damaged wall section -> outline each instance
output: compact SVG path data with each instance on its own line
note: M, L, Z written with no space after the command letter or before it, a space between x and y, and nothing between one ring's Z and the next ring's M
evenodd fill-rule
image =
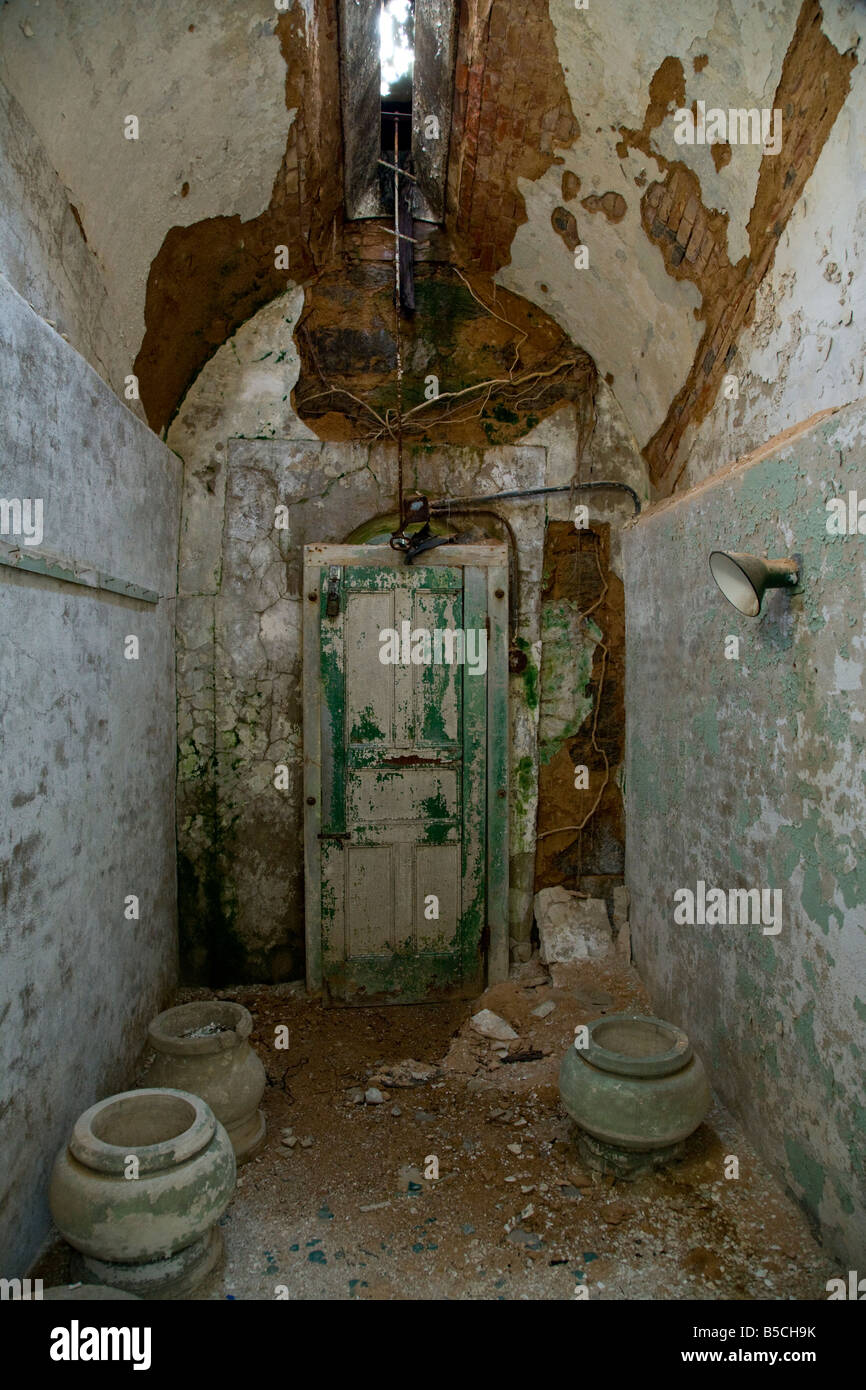
M612 889L623 882L625 831L622 797L619 782L625 742L624 678L624 613L622 580L610 567L610 525L595 523L580 531L568 522L550 521L546 534L541 614L542 652L540 679L538 856L536 866L536 889L562 884L613 904Z
M294 333L306 296L300 287L265 307L214 355L188 394L169 434L169 443L185 461L178 613L179 839L185 967L189 977L217 984L232 978L293 980L303 974L300 839L299 575L302 544L343 540L359 525L394 508L394 446L371 443L359 422L332 409L302 421L292 407L293 394L305 400L301 358L313 387L317 336L326 343L333 312L320 312L302 354ZM548 516L562 522L572 514L567 492L561 498L526 500L503 509L517 536L520 603L517 641L527 658L527 669L511 679L512 715L511 930L515 952L529 941L535 884L541 591L545 523ZM440 498L534 486L568 484L575 474L579 407L565 398L528 429L527 415L481 418L476 404L471 428L478 431L479 444L439 443L437 427L407 450L407 484ZM602 385L597 393L595 430L581 462L582 479L617 478L646 494L646 470L611 393ZM414 374L422 377L432 354L443 355L450 331L464 356L461 369L473 376L472 340L484 355L489 318L458 283L457 312L417 323ZM356 394L389 386L386 362L376 366L375 349L389 343L386 323L378 340L357 288L343 287L357 307L349 317L365 332L338 366ZM618 566L617 531L632 504L614 493L591 495L591 515L611 527L612 564ZM280 761L290 768L290 786L280 793L274 786L274 766ZM282 502L290 507L288 531L274 531L274 506ZM522 431L517 443L491 443L484 425L509 440ZM454 514L453 527L467 530L473 518ZM309 424L331 437L321 443ZM324 302L338 292L323 288Z

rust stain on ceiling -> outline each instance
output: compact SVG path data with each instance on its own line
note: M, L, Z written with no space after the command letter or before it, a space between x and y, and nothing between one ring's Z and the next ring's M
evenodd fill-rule
M448 175L447 217L461 244L465 263L492 273L509 262L511 245L517 228L528 219L524 201L519 189L520 179L538 180L556 160L555 149L571 147L581 132L573 112L557 50L554 27L547 4L527 7L524 0L469 0L461 8L458 38L454 117Z
M343 264L342 144L339 109L339 51L335 0L317 0L309 23L300 4L278 17L277 29L286 65L285 105L296 113L267 209L249 221L226 215L171 229L151 267L146 299L146 333L135 363L144 409L153 428L163 432L202 365L242 322L292 283L308 283ZM650 82L646 112L640 129L620 126L619 157L635 148L658 163L665 175L643 188L640 209L645 236L660 249L669 276L694 282L703 299L696 316L706 325L692 367L645 451L653 479L665 492L676 485L674 468L686 428L704 419L735 356L737 336L753 315L755 291L772 263L776 245L844 102L856 56L838 53L821 29L822 12L817 0L804 0L772 104L783 111L783 147L778 156L764 155L748 227L750 253L732 265L728 255L728 214L705 206L699 179L682 161L670 161L653 149L653 134L686 97L685 73L679 57L665 57ZM491 276L509 262L515 232L528 218L518 181L540 179L580 137L558 52L548 5L526 7L521 0L466 0L460 11L447 201L448 258L453 265ZM612 191L583 198L582 209L616 223L626 212L623 196ZM575 214L562 205L552 209L552 225L570 250L581 241ZM581 189L576 174L562 172L562 201L574 200ZM711 148L717 169L732 158L729 143ZM288 268L275 268L275 248L288 246Z

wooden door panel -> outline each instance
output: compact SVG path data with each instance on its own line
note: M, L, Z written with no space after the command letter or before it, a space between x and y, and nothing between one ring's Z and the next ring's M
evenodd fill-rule
M347 774L348 794L347 825L362 832L365 825L399 821L452 821L456 824L460 817L459 794L459 768L422 769L410 765L396 768L371 767L356 769Z
M416 846L414 852L414 920L418 924L416 932L416 949L420 952L452 952L456 949L460 910L460 869L461 847L456 843ZM432 920L425 915L430 894L435 894L438 900L438 919Z
M345 892L347 928L346 955L348 959L376 955L388 957L395 948L394 896L392 890L394 846L390 845L375 846L351 844L345 849Z
M319 744L321 808L317 848L307 854L308 864L321 866L309 900L319 919L310 935L327 999L339 1003L400 1002L476 994L483 987L488 859L488 674L471 674L463 662L442 659L465 628L487 633L490 572L467 565L376 564L374 556L364 564L324 565L309 573L308 589L317 600L319 631L311 636L312 615L308 615L307 658L318 648L320 688L314 693L320 726L311 739L309 718L305 718L305 742ZM381 661L381 634L389 628L404 643L426 632L437 659L407 664ZM505 675L504 626L497 633L497 659Z
M438 665L432 664L412 666L415 743L426 748L459 743L462 668L444 663ZM431 633L462 628L462 592L443 593L418 591L414 596L412 630L426 630Z
M383 668L379 658L379 632L394 625L395 594L391 593L352 593L347 598L344 630L345 674L344 688L347 730L349 745L392 744L394 737L395 682L382 679Z

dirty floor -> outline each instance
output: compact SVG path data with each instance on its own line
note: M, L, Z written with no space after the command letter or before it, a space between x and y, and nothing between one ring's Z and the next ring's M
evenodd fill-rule
M534 959L473 1003L338 1011L307 1001L298 986L248 987L218 993L247 1005L255 1019L252 1040L267 1068L268 1142L259 1156L240 1169L237 1192L222 1222L227 1258L193 1297L200 1299L571 1299L582 1284L591 1299L679 1300L826 1299L826 1280L841 1272L814 1241L802 1215L719 1105L690 1140L683 1160L664 1171L629 1182L593 1178L579 1159L572 1125L559 1105L556 1071L576 1026L608 1012L651 1012L637 973L619 962L545 967ZM507 1020L520 1036L506 1045L475 1035L468 1016L485 1006ZM34 1272L57 1283L66 1281L66 1249L59 1240ZM725 1158L739 1158L739 1179L725 1179ZM289 1027L288 1049L274 1049L277 1026ZM208 997L208 991L186 989L175 1002ZM379 1104L358 1097L372 1088L384 1098ZM556 1006L541 1018L532 1012L549 1001Z

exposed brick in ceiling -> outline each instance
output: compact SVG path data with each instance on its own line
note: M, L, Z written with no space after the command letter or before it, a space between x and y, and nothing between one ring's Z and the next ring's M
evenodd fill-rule
M448 221L462 244L467 262L485 271L495 271L508 262L515 231L528 218L517 180L540 178L555 160L555 149L570 147L581 133L571 105L557 51L553 24L547 3L524 0L464 0L460 8L452 137L447 196Z
M591 195L581 200L581 205L591 213L602 212L610 222L620 222L627 213L627 204L621 193L609 191L601 195Z
M253 220L218 216L188 226L171 228L151 268L145 307L146 332L135 366L145 411L153 428L163 431L202 365L245 319L293 282L307 280L339 259L342 217L342 151L339 110L338 37L335 0L319 0L308 32L300 4L279 18L278 31L287 68L285 103L297 112L268 208ZM456 230L455 259L468 268L494 271L507 262L514 232L527 217L517 180L539 178L555 159L554 149L568 146L580 135L560 68L548 6L536 0L529 15L522 0L465 0L460 9L454 122L449 165L449 228ZM289 271L274 268L274 247L289 245Z
M342 262L342 148L339 111L338 38L335 0L316 0L309 25L301 4L280 15L277 28L286 65L285 104L297 112L268 207L257 218L218 217L170 230L152 267L147 291L145 336L135 365L143 404L153 428L163 430L201 366L242 322L291 283L303 282ZM804 0L773 103L783 111L783 146L779 156L763 156L748 231L750 252L733 265L728 258L727 215L704 206L699 178L682 162L666 160L653 146L653 133L685 99L685 75L678 57L664 59L652 80L642 128L620 127L620 155L634 147L658 163L665 175L642 190L641 217L646 237L659 248L670 276L692 281L700 292L704 334L686 379L645 451L653 478L666 491L676 484L675 465L686 428L705 417L735 356L737 336L753 315L755 292L771 264L778 240L812 170L849 89L853 55L840 55L822 32L818 0ZM558 52L547 0L464 0L460 3L453 121L448 170L446 226L455 264L490 275L509 263L515 231L528 219L518 180L537 181L580 137ZM626 212L623 197L611 191L584 197L579 215L618 222ZM570 249L581 239L575 212L561 205L552 209L551 224ZM565 170L561 187L564 203L578 198L580 179ZM274 268L275 246L289 246L289 270ZM731 158L729 145L712 149L718 167Z
M581 419L591 410L597 381L594 363L543 309L493 283L492 275L473 269L464 274L454 267L454 250L448 235L428 224L415 222L417 313L403 317L401 328L403 358L407 366L403 389L404 435L408 441L479 445L512 443L552 411L573 401ZM346 223L343 233L343 256L307 286L304 310L295 332L302 368L291 400L300 418L323 439L388 439L396 404L394 314L393 240L382 223L370 220ZM436 375L440 397L427 400L426 385L429 373Z

